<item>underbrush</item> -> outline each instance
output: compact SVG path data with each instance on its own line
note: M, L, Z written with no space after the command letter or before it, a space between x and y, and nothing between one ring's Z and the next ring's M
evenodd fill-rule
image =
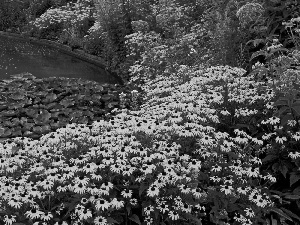
M245 70L226 66L221 66L190 72L188 81L180 82L176 74L168 78L158 78L145 84L142 89L146 94L139 110L115 109L115 116L107 120L94 121L91 125L71 123L43 136L38 140L16 137L0 145L1 153L1 165L2 219L7 225L16 222L20 224L264 224L268 221L279 221L283 224L298 224L300 220L298 216L299 208L293 206L299 204L298 178L290 178L295 174L299 164L299 144L298 117L284 125L287 130L281 129L282 115L275 114L278 98L278 89L269 87L265 82L255 81L253 76L243 77ZM285 181L277 171L283 171L290 181L288 190L275 191L271 188ZM275 150L286 154L284 160L286 169L282 168L282 159L273 157ZM271 158L277 170L264 167Z

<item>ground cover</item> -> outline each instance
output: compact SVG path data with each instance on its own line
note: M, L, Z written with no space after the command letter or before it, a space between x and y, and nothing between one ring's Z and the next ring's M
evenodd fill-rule
M91 125L73 123L44 135L38 141L27 138L13 138L0 145L1 153L1 194L2 219L7 225L16 222L20 224L248 224L263 224L270 213L280 214L288 222L290 220L296 223L299 217L291 212L288 206L279 208L269 187L278 180L278 175L267 169L261 170L262 159L260 154L267 152L271 144L279 146L286 145L287 138L297 144L299 140L299 132L288 133L286 139L282 136L271 137L274 132L284 132L276 127L281 118L272 116L273 105L276 98L276 90L266 87L265 83L254 81L253 77L242 77L246 70L223 66L194 71L190 76L190 81L182 82L174 77L166 78L160 77L145 85L143 90L147 93L139 110L119 109L114 117L107 120L94 121ZM265 130L258 136L244 129L240 124L252 124L253 119L259 118L255 123L268 126L270 130ZM290 152L286 158L291 164L299 161L298 152ZM299 192L295 187L290 199L298 200Z

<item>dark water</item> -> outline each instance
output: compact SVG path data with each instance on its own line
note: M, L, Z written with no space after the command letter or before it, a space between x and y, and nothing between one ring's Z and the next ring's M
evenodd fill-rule
M45 46L35 44L21 40L3 37L0 37L0 80L7 79L12 75L28 72L38 78L57 77L81 78L102 83L120 83L120 79L108 74L105 70L97 66L63 53L55 49Z

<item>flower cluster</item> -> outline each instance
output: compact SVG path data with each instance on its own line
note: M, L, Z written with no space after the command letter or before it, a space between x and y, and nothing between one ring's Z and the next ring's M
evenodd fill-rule
M40 30L47 29L52 25L60 25L64 27L66 29L70 28L70 26L74 27L79 30L79 27L84 25L88 19L93 17L93 12L94 8L89 6L86 2L83 2L79 0L75 3L68 3L67 5L56 8L52 8L48 9L44 14L42 14L39 18L29 23Z
M221 130L217 127L229 117L240 121L254 116L258 112L248 106L264 105L273 100L272 92L260 94L261 84L241 75L246 72L240 68L220 67L194 71L189 80L173 85L171 81L160 77L146 84L144 89L147 94L139 111L124 110L109 121L97 120L89 127L84 124L70 124L35 141L25 138L18 138L0 145L1 155L1 190L3 194L2 207L9 213L3 220L7 224L16 221L20 222L22 213L34 222L42 221L53 224L58 224L52 218L63 218L68 207L70 216L60 221L66 224L77 224L85 221L96 224L108 224L117 219L117 213L125 209L142 208L144 224L157 224L160 219L171 221L180 220L185 218L205 219L209 211L216 223L235 221L241 224L256 224L273 205L267 185L276 181L272 174L260 174L261 159L246 150L245 146L256 145L263 147L262 141L241 129L235 129L233 135ZM211 208L218 201L222 202ZM71 203L67 198L73 198Z

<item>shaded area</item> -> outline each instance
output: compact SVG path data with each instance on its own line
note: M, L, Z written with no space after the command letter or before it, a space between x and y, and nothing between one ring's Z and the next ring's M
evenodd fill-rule
M0 79L7 79L10 75L23 73L26 72L30 73L38 78L58 77L75 78L81 78L100 83L121 83L120 79L111 75L103 69L97 66L71 56L49 47L30 43L31 42L4 37L0 37Z

